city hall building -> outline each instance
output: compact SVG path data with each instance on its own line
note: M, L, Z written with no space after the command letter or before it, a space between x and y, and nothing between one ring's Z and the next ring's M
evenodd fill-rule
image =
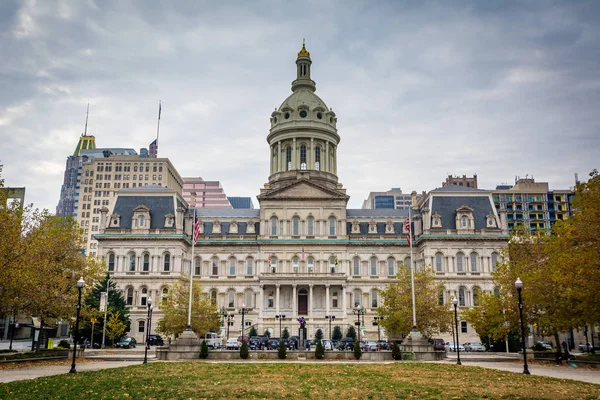
M310 337L320 328L328 338L331 326L339 325L344 332L357 320L354 309L364 306L365 314L361 319L361 331L368 339L377 339L378 331L373 319L381 302L380 291L395 280L398 269L411 264L410 251L405 224L409 209L347 209L349 197L338 177L337 153L341 140L337 127L338 117L315 92L310 54L303 45L296 61L296 78L292 83L292 92L270 116L270 130L268 136L270 175L257 197L259 207L255 209L196 208L194 195L187 203L179 189L152 185L120 190L109 207L102 208L99 233L94 235L99 244L98 254L104 258L108 270L122 292L130 309L132 325L130 334L143 341L147 311L147 300L151 298L155 305L152 331L161 316L160 303L169 296L167 285L192 272L219 309L236 315L230 328L231 336L239 336L241 329L240 308L246 307L245 330L254 325L260 334L267 328L279 335L279 316L286 315L282 325L297 333L297 317L305 317ZM449 305L454 296L458 299L460 309L476 306L481 292L493 290L491 273L508 238L506 217L503 210L496 212L491 191L449 185L414 198L412 213L414 263L416 268L432 268L444 289L438 300ZM461 342L479 338L466 322L461 321ZM200 222L200 231L192 259L192 234L194 213Z

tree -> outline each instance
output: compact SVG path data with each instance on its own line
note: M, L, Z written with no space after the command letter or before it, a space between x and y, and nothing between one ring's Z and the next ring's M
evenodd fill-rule
M401 358L402 358L400 349L397 343L393 342L395 343L392 343L392 358L395 360L401 360Z
M362 351L360 347L360 342L358 341L357 340L354 344L354 348L353 350L356 361L360 359L362 355Z
M280 340L278 351L278 358L281 359L286 359L287 355L287 348L285 344L284 340Z
M271 332L267 329L266 328L263 334L263 336L264 336L268 338L272 337L271 336Z
M106 334L111 340L114 343L123 336L126 331L126 326L121 320L119 311L109 314L106 329Z
M424 270L418 270L414 272L414 286L416 309L417 329L426 336L431 336L451 330L452 315L447 305L439 305L438 294L442 286L434 281L435 277L434 272L428 268ZM398 282L389 284L381 293L382 304L377 310L379 315L385 317L380 323L386 330L390 336L399 336L406 335L413 329L411 285L410 269L400 268L397 275Z
M255 327L256 326L252 326L249 331L248 336L250 337L254 337L258 335L257 331Z
M206 340L204 340L202 341L201 350L199 356L202 359L206 359L208 356L208 346Z
M289 339L290 336L288 328L284 328L282 334L282 338L285 339Z
M354 327L352 326L351 326L347 329L346 336L346 337L351 338L355 340L356 340L356 331Z
M336 325L333 330L332 336L332 340L334 341L338 341L342 339L342 332L340 326L338 326Z
M324 359L325 355L324 348L322 342L323 341L319 339L317 342L315 353L315 358L318 359Z
M163 318L157 323L157 331L168 335L179 335L186 329L188 317L189 297L189 277L183 277L168 287L168 297L157 305L163 313ZM191 317L191 321L192 329L198 334L203 335L207 332L214 331L219 328L219 316L217 312L216 306L212 304L209 296L202 292L202 287L199 281L194 280L193 285L193 303Z
M243 359L247 359L249 356L249 352L246 340L243 340L242 343L240 350L240 357Z
M315 333L315 341L319 341L323 339L323 332L319 327Z

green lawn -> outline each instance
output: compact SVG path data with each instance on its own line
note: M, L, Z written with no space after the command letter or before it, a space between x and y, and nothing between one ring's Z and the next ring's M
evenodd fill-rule
M83 372L9 383L0 385L0 399L164 399L217 398L272 398L367 399L390 398L434 399L600 399L600 386L572 381L503 372L484 368L428 363L362 364L223 363L183 362L171 363L155 362L150 364L92 372Z

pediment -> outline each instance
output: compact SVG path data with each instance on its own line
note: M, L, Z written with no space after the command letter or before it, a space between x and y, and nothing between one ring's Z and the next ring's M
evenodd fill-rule
M458 212L463 212L472 213L474 211L473 208L470 207L466 205L462 205L455 211Z
M144 205L140 205L133 209L134 212L149 212L150 210L150 208Z
M319 185L307 180L299 180L287 186L272 191L268 193L264 193L258 197L261 199L334 199L338 200L340 199L345 200L349 198L348 196L344 194Z

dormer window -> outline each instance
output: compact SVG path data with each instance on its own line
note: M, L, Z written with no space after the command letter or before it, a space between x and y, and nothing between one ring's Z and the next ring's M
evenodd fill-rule
M360 225L358 221L356 220L352 222L352 233L353 233L357 234L360 233Z
M135 208L133 213L132 222L132 229L149 229L151 224L150 223L150 210L147 206L141 205Z
M170 228L174 227L174 224L175 220L174 215L170 214L166 214L165 217L165 228Z
M140 215L138 218L138 227L142 228L145 227L145 217L144 215Z
M432 217L432 226L435 228L440 228L442 227L441 216L438 214L434 214Z
M221 233L221 225L220 221L215 221L214 220L213 225L212 233L219 234Z
M474 233L475 227L475 223L473 215L473 209L465 205L463 205L456 210L456 225L457 233Z
M469 226L469 222L468 217L463 215L461 218L461 227L466 228L470 227Z
M113 227L115 228L120 227L120 215L116 214L113 214L110 219L110 226L108 227Z
M238 223L235 221L230 222L229 233L238 233Z
M494 228L497 226L495 216L492 214L486 216L486 226L489 228Z
M392 221L388 221L386 224L386 233L389 234L393 234L394 232L394 226Z
M370 221L368 230L369 234L375 234L377 233L377 229L376 222L374 221Z

